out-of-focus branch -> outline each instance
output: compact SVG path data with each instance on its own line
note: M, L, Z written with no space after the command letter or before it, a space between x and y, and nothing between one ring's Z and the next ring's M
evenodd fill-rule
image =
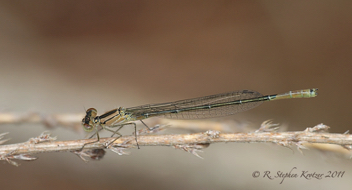
M42 124L49 128L53 128L57 126L61 126L67 128L77 131L81 129L81 124L82 118L85 116L82 114L50 114L50 115L38 113L39 112L29 112L21 114L17 113L0 113L0 124L18 124L35 123Z
M82 129L81 122L84 116L84 113L50 114L44 114L36 112L18 113L8 113L0 112L0 124L19 124L34 123L41 124L49 128L62 127L70 129L76 131L81 131ZM216 130L224 132L247 132L250 128L244 123L238 123L232 120L223 121L219 122L213 121L195 121L173 120L155 117L148 119L148 125L154 126L155 125L167 125L171 128L184 129L188 131L195 131Z

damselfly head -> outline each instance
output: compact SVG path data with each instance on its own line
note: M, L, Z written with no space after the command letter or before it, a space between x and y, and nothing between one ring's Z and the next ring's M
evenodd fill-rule
M82 125L85 131L89 132L93 130L95 125L94 124L94 120L97 115L97 110L94 108L89 108L86 112L86 114L84 118L82 120Z

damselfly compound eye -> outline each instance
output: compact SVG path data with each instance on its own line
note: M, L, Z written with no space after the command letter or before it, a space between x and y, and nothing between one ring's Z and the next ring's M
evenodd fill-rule
M84 130L88 132L92 131L93 127L92 125L88 124L84 124L83 126Z
M97 110L94 108L89 108L86 112L86 113L90 112L94 112L97 113Z

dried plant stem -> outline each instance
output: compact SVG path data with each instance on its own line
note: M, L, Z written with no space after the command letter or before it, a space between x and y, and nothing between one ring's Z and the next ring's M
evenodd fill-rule
M265 143L269 142L283 145L285 146L300 143L324 143L340 145L352 145L352 135L346 134L320 133L301 131L297 132L275 132L245 133L217 134L213 137L210 132L189 134L169 135L152 135L138 136L138 140L139 146L172 146L179 145L202 144L225 142L250 143ZM94 141L96 139L84 139L86 140L62 141L57 141L38 143L29 142L0 146L0 154L8 154L12 152L12 154L32 154L48 152L74 151L78 150L86 143ZM111 146L128 145L131 147L136 145L135 138L134 136L124 136L114 142ZM114 140L114 138L102 138L99 142L93 143L85 146L85 149L101 149L105 148L104 143Z

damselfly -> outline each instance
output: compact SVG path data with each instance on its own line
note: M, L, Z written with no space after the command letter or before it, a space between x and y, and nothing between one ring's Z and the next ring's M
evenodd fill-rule
M118 135L116 139L108 144L109 145L122 136L118 131L125 125L134 125L137 145L138 145L136 130L136 125L133 121L139 120L150 130L152 130L142 120L151 117L160 116L172 119L201 119L225 116L249 110L261 104L262 102L275 100L295 98L309 98L317 96L318 89L314 88L313 89L309 89L293 91L281 94L270 95L264 96L258 92L249 90L243 90L219 94L196 98L177 101L173 102L156 104L151 104L128 108L120 107L107 112L102 115L98 116L97 110L93 108L88 109L85 116L82 121L82 125L86 131L90 132L95 129L96 131L97 140L88 144L100 141L99 130L104 129L113 133L111 137ZM117 127L117 130L112 130L112 128Z

